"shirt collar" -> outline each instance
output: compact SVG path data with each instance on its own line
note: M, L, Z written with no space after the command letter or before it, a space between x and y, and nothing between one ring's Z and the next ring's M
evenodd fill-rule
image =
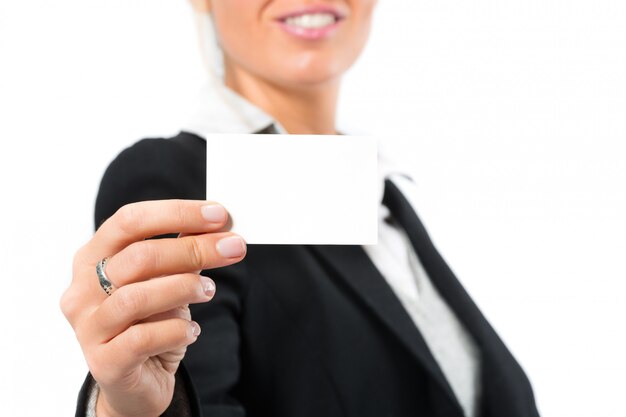
M258 132L273 125L278 133L287 134L285 129L267 113L223 84L209 81L203 85L196 97L191 116L184 125L182 130L192 133L204 138L208 135L218 133L232 133L237 134ZM379 213L381 218L387 218L388 210L382 204L385 179L397 174L413 179L406 168L390 157L390 152L386 151L383 144L379 139L378 148L378 200L381 204Z
M285 129L269 115L261 109L231 89L217 82L207 82L202 87L196 97L191 117L187 121L183 130L193 133L201 137L205 137L210 134L221 133L227 133L240 134L257 132L273 125L279 133L286 133Z

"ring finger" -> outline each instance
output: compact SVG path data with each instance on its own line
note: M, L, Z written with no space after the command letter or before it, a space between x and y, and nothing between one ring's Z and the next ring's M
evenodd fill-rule
M79 339L98 344L106 342L141 320L176 308L191 303L205 302L211 299L215 292L215 285L210 278L193 274L179 274L126 285L117 290L109 297L75 329Z

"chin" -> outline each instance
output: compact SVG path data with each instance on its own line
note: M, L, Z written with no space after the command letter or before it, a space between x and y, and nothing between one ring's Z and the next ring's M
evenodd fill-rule
M283 60L276 68L273 72L274 76L274 81L283 86L295 89L302 88L309 88L327 85L339 81L341 77L347 70L351 66L352 62L346 62L345 58L341 59L309 53L300 55L289 60ZM277 73L281 77L275 77Z

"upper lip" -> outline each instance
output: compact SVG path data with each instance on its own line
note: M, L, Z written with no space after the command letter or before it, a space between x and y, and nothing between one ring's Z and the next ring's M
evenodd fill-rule
M304 6L278 16L275 20L283 21L289 18L307 14L324 13L328 13L333 15L337 19L335 20L340 20L346 17L346 13L343 12L336 8L332 6L326 5L312 5L310 6Z

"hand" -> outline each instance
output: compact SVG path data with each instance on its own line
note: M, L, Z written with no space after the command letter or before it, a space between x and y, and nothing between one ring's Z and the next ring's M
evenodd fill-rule
M72 283L61 298L61 309L74 330L92 375L100 387L97 408L97 417L144 416L158 416L166 410L173 397L175 374L188 346L196 340L200 332L199 325L191 320L188 304L210 301L216 291L212 279L198 275L201 270L229 265L241 261L245 255L246 245L241 237L229 232L220 232L228 217L226 210L216 203L185 200L164 200L129 204L119 210L102 225L89 242L74 255ZM104 257L110 257L106 265L106 274L116 289L109 297L100 286L95 267ZM168 233L182 233L178 238L143 240L150 237Z

